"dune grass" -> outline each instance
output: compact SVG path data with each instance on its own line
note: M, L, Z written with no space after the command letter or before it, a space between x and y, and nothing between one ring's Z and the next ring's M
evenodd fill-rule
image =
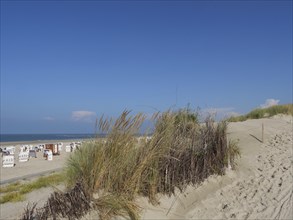
M4 187L0 187L0 193L7 193L17 191L19 187L21 184L20 182L17 182L10 184Z
M149 201L155 205L159 203L158 194L174 195L177 188L182 191L189 185L194 185L201 182L210 175L214 174L223 175L228 164L235 166L234 161L240 153L236 143L228 140L226 135L227 127L227 122L216 123L208 117L203 125L198 122L198 114L187 109L174 112L170 111L154 114L155 128L151 139L135 137L146 117L143 113L131 116L129 111L124 111L119 118L115 120L102 117L98 122L99 131L107 134L106 141L96 140L85 144L71 155L66 164L66 182L69 190L64 194L53 195L43 209L37 215L48 218L53 216L67 217L74 216L78 219L85 212L81 211L76 213L76 207L81 207L97 209L101 219L110 219L116 216L133 219L138 219L141 208L135 202L137 197L142 196L148 197ZM61 200L64 207L58 212ZM86 199L80 199L81 194ZM67 213L61 210L68 210Z
M288 104L284 105L277 105L266 108L258 108L253 110L247 114L245 115L237 116L229 118L228 121L233 122L244 121L250 119L258 119L262 118L271 117L278 114L292 115L293 117L293 104Z
M44 187L48 187L54 185L56 185L64 181L65 179L64 175L60 173L56 173L48 176L44 176L37 179L31 182L27 183L21 183L19 182L13 183L3 187L0 187L0 204L3 204L9 202L15 202L22 201L25 199L25 195L33 191Z
M0 204L3 204L9 202L15 202L24 201L25 198L24 195L18 192L8 192L10 193L6 193L3 197L0 198Z

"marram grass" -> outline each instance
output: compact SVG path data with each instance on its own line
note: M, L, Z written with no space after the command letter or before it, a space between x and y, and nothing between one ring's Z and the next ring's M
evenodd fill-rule
M288 104L284 105L277 105L266 108L258 108L253 110L247 114L246 115L242 115L229 118L228 121L233 122L244 121L250 119L256 119L272 117L272 116L280 114L291 115L293 116L293 104Z
M83 215L83 210L76 215L74 207L78 206L72 201L77 201L88 210L89 206L99 211L101 219L110 219L117 216L133 219L139 219L140 207L134 202L138 196L146 196L152 204L158 204L158 194L174 195L176 189L183 191L187 185L195 185L213 174L223 175L228 165L235 166L235 160L240 154L236 142L227 140L227 126L226 122L215 123L211 118L207 118L204 124L199 124L197 114L187 109L174 112L170 111L154 114L155 128L151 139L143 139L139 140L135 137L146 117L142 114L131 116L129 111L124 111L117 120L101 118L97 123L100 131L107 134L106 141L95 140L84 144L81 148L73 153L68 160L66 166L66 172L68 192L51 197L48 205L38 212L38 216L57 217L70 217ZM64 201L63 208L58 213L60 201ZM48 206L53 208L54 212L48 211ZM73 198L66 203L68 195ZM80 195L84 195L85 199L81 199ZM65 214L62 210L69 210Z

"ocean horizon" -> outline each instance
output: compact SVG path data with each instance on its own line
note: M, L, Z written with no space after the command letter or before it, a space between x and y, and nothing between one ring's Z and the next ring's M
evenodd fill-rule
M57 140L71 140L88 139L93 138L99 136L99 137L103 137L105 135L99 134L101 135L93 134L0 134L0 142L20 142L25 141L23 142L32 141L38 141Z

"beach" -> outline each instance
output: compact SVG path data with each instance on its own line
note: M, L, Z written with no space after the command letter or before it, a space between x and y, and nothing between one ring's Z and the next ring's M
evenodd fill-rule
M144 219L292 219L293 194L292 187L293 180L292 159L293 161L292 148L293 144L292 137L292 116L280 116L269 118L229 123L228 128L228 139L237 140L241 151L241 158L238 159L236 171L227 168L225 176L211 176L203 182L195 186L188 186L184 192L177 192L175 196L170 197L164 196L160 196L160 204L156 206L151 205L146 198L138 198L138 203L141 208L141 218ZM53 161L46 161L39 152L37 158L33 158L28 162L19 164L16 160L16 166L12 168L1 168L1 181L16 178L31 174L36 174L56 169L62 169L70 153L66 153L63 146L63 151L60 156L54 156ZM54 190L51 188L46 188L29 193L26 201L22 202L1 204L0 219L14 219L19 217L28 202L38 202L39 207L45 202L49 195ZM91 212L82 219L97 219L97 213ZM262 127L264 127L263 136L262 135ZM64 146L69 143L64 142Z
M19 142L13 143L6 143L1 146L15 146L15 167L11 168L3 168L2 165L3 156L0 160L1 166L1 171L0 169L1 174L0 183L12 182L18 180L26 179L30 179L36 176L47 174L56 171L60 171L64 167L66 160L70 153L65 153L65 146L70 144L72 142L62 142L63 144L62 151L60 155L53 156L53 160L51 161L46 160L43 156L43 152L37 152L37 158L29 158L29 161L25 162L18 162L18 155L20 146L25 145L30 145L37 146L38 144L51 143L58 143L53 141L41 142L36 141L34 142L25 142L21 144Z
M35 141L15 142L11 142L1 143L1 147L8 146L14 146L16 150L15 151L15 166L12 168L2 168L2 162L3 158L0 156L0 162L1 166L0 171L0 180L1 186L5 186L5 184L13 183L18 181L21 182L28 182L33 180L41 176L48 175L55 172L61 172L65 164L67 159L71 153L65 152L65 146L77 140L49 140L47 141ZM32 204L37 202L40 208L46 201L49 196L56 188L51 188L43 188L39 190L36 190L30 193L26 196L26 200L22 202L1 204L0 207L0 219L19 219L24 209L28 203ZM38 146L39 144L58 143L60 142L64 143L60 155L53 156L53 160L51 161L46 160L43 156L43 152L37 152L37 158L31 158L26 162L18 162L18 154L19 150L22 145L29 145ZM64 189L64 185L59 185L57 189Z

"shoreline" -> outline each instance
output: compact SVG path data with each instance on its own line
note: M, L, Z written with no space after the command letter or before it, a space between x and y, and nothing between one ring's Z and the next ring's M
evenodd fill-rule
M0 142L0 147L10 146L25 145L44 144L48 143L53 143L64 142L62 143L68 142L85 141L90 141L95 139L97 138L84 138L82 139L66 139L48 140L38 140L26 141L22 141L4 142Z

